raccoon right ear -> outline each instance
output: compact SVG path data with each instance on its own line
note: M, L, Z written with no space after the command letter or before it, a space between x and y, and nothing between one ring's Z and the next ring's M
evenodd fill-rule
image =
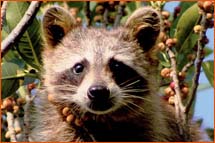
M75 19L66 11L63 8L55 6L56 7L52 7L47 10L44 15L42 25L44 34L45 42L49 45L53 47L57 45L62 39L71 29L75 27L76 23Z
M144 8L140 8L135 11L134 12L128 19L125 25L125 26L128 30L128 33L124 35L130 40L137 41L141 48L142 47L144 51L147 51L151 49L155 43L160 32L161 25L160 23L161 19L160 16L157 11L150 7L142 7Z

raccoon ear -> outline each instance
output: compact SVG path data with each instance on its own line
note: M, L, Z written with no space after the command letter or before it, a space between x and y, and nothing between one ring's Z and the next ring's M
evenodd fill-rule
M155 43L160 32L160 16L157 11L149 7L144 7L146 8L141 8L135 11L128 19L125 25L125 26L128 30L128 33L126 34L130 40L136 40L139 44L144 50L145 51L147 51L152 48Z
M44 34L45 42L49 45L53 47L57 45L60 41L71 29L75 27L76 23L75 19L66 11L63 8L55 6L56 7L52 7L47 10L44 15L42 25Z

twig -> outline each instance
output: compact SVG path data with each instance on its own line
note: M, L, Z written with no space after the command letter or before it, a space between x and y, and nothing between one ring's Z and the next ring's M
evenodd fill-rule
M123 17L123 13L124 7L120 4L119 3L117 13L114 23L113 27L116 28L118 26L119 26L121 18Z
M37 12L39 9L41 2L37 1L32 1L28 9L25 13L25 14L18 24L17 25L11 32L6 39L5 38L1 44L1 57L5 57L4 56L10 48L11 46L12 45L21 37L31 23L35 17Z
M175 108L176 114L175 112L177 123L178 121L179 130L180 134L185 136L186 141L190 140L189 139L189 136L183 132L186 130L187 130L186 119L184 113L185 108L182 102L181 96L181 92L180 88L179 83L177 72L176 60L175 55L168 46L167 49L166 49L168 54L170 58L172 70L172 75L173 81L175 85L174 87L175 93Z
M203 50L205 45L202 41L206 35L206 13L204 12L203 11L202 16L201 22L202 30L200 33L200 36L198 40L198 46L197 53L196 64L195 73L192 80L192 86L190 96L191 94L189 101L188 101L185 109L185 113L188 114L195 98L196 98L196 94L199 83L199 78L201 70L201 66L204 58Z
M8 111L6 114L7 114L7 120L8 126L8 130L10 134L10 141L13 142L17 142L16 135L14 128L14 117L13 113L12 113Z
M3 3L1 9L1 30L3 26L3 25L5 21L6 15L6 10L8 2L7 1L3 1Z
M187 72L191 66L192 67L194 65L195 59L190 61L183 67L181 72Z
M92 21L91 18L90 4L90 1L87 1L86 4L85 10L87 21L87 26L89 27L90 26Z
M108 6L109 6L107 2L106 2L104 6L105 10L104 9L103 19L104 27L107 27L108 25L108 12L109 14Z

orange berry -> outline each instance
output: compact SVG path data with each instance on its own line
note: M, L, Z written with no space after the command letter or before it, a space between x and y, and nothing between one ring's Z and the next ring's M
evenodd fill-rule
M35 83L31 83L27 85L27 89L30 91L36 87L36 84Z
M8 139L10 138L10 132L8 130L5 134L5 138Z
M7 110L13 110L13 107L15 103L12 98L7 98L3 100L2 106Z
M174 96L170 96L168 100L168 102L170 105L174 105L175 103L175 97Z
M199 2L197 3L199 7L199 8L203 9L203 3L205 2L201 1L197 1Z
M161 14L164 18L164 19L168 19L170 15L171 14L167 11L162 11Z
M165 95L170 96L174 96L175 94L175 92L171 89L173 88L168 87L164 90L165 94Z
M191 61L195 60L196 56L195 54L189 54L187 57L189 61Z
M158 45L158 48L162 51L166 50L165 49L165 44L162 42L161 41Z
M104 11L104 7L102 5L98 5L97 7L96 5L95 13L98 14L102 14Z
M210 12L213 4L212 1L206 1L203 3L203 7L206 12Z
M187 87L182 87L181 90L184 95L188 95L189 91L189 88Z
M195 25L193 29L196 34L199 34L203 29L201 25Z
M207 13L206 16L207 19L209 20L213 18L213 15L211 13Z
M179 72L178 74L179 80L184 80L186 77L186 73L184 72Z
M21 133L22 129L19 127L18 127L14 128L14 129L16 133L17 134Z
M166 40L166 45L169 47L171 47L175 45L175 43L173 39L170 38Z
M73 17L76 17L78 12L78 8L70 8L70 12Z
M93 20L96 22L101 22L103 18L102 15L97 15L95 16L94 16Z
M73 114L71 114L66 117L66 121L69 123L73 123L72 122L75 118Z
M170 77L171 69L167 68L165 68L161 70L161 76L167 78L165 77Z
M67 116L72 113L71 112L70 108L66 107L64 109L63 107L62 114L65 116Z
M75 119L75 122L74 122L76 126L80 126L79 127L83 125L83 122L79 119Z
M53 95L52 94L48 94L48 101L53 102L55 101L53 100L55 100Z
M167 37L165 32L161 32L159 35L160 42L161 40L162 42L166 41Z
M17 114L19 111L19 106L15 105L14 107L13 105L13 113Z

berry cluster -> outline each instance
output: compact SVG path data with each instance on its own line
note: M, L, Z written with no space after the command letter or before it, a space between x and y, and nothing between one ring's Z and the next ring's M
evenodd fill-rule
M96 2L98 3L95 9L95 16L93 17L93 21L96 22L105 22L103 21L107 20L106 22L110 23L108 24L113 24L116 18L117 12L119 7L123 8L122 9L120 14L123 16L127 15L127 11L126 13L125 8L127 2L123 1L111 1L107 2ZM105 19L105 14L107 17L107 19Z
M14 114L15 116L13 124L14 128L15 134L18 135L21 133L22 129L20 123L19 118L16 117L23 116L23 110L24 112L23 106L26 102L25 98L19 98L15 99L11 97L9 97L4 99L1 105L1 109L3 112L3 114L6 114L6 112L10 112ZM8 139L10 138L10 133L8 130L5 134L5 138ZM3 121L4 123L4 120Z
M165 93L164 99L168 100L168 103L172 105L174 105L175 95L176 94L175 91L175 84L172 80L167 88L164 89L164 95ZM189 93L189 88L188 84L184 82L185 76L186 78L186 73L184 72L180 72L179 71L178 76L180 83L180 90L182 94L181 93L181 98L185 100ZM172 69L168 68L165 68L161 70L161 77L166 78L172 78Z
M72 110L68 107L64 107L61 111L61 112L63 116L63 118L67 123L72 124L73 124L79 127L83 125L83 123L81 119L76 118L76 117L72 112Z

